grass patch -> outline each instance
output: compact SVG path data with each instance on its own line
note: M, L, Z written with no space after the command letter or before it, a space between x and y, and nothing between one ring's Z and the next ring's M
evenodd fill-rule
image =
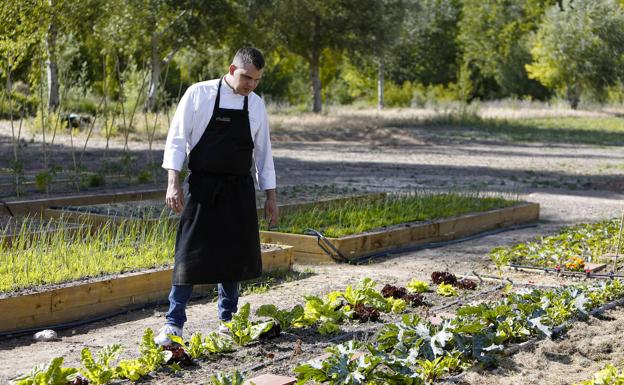
M467 213L484 211L512 206L520 202L514 199L508 199L498 196L488 196L477 193L468 194L461 193L434 194L417 192L413 193L388 195L386 199L382 199L371 202L351 202L331 204L322 208L313 208L284 215L280 220L280 225L276 230L281 232L303 234L306 229L311 228L322 232L329 237L341 237L403 223L424 221L451 217ZM267 229L267 224L263 221L260 228Z
M454 136L474 138L474 132L479 132L497 136L501 140L516 142L536 142L597 145L608 146L620 145L624 144L624 119L616 117L558 117L511 119L485 118L472 114L453 113L425 120L417 125L425 125L429 124L439 126L461 127L461 132L454 132Z

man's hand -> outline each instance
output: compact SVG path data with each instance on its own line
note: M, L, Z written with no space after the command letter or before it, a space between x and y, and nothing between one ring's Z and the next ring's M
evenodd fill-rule
M276 226L278 222L279 218L279 210L277 205L276 196L276 189L266 190L267 195L264 207L265 214L265 218L267 221L270 227Z
M184 196L180 184L178 171L174 170L168 170L168 185L166 195L166 205L175 212L179 214L183 210L185 202L184 201Z

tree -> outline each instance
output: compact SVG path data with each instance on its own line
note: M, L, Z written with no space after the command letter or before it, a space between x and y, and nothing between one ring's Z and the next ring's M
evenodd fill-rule
M313 111L319 113L322 109L322 86L320 72L322 56L324 52L331 52L335 55L348 49L355 50L372 42L372 36L375 31L374 26L374 20L379 15L374 12L379 9L379 1L373 0L273 0L270 6L266 5L262 9L266 10L259 22L259 28L289 51L301 57L308 63L309 77L312 85L313 99Z
M562 2L561 6L553 6L547 12L534 38L531 53L534 62L525 66L531 79L536 79L546 86L565 94L573 109L577 108L582 92L590 93L599 100L604 100L606 88L624 79L624 10L615 0L576 0Z
M545 91L537 81L529 80L524 65L531 61L528 44L530 33L536 30L543 14L550 5L554 4L555 0L462 0L462 15L459 24L458 40L462 50L462 66L469 71L468 75L472 79L476 97L493 98L514 95L531 95L537 97L547 96Z
M219 38L224 32L232 13L228 2L224 0L203 1L191 0L153 0L127 1L117 0L108 5L113 23L122 34L119 38L132 48L132 53L141 61L149 63L150 75L145 109L152 111L156 110L156 100L162 74L162 68L170 63L174 56L180 49L196 46L201 39L211 39L218 44Z
M410 0L403 9L404 15L404 21L399 32L399 42L391 50L387 65L389 79L398 84L408 81L415 82L426 85L435 84L447 84L455 81L458 70L458 63L460 54L457 40L459 16L461 8L458 0Z

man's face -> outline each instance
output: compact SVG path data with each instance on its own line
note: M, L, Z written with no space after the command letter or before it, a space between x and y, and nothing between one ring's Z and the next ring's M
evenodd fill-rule
M232 77L232 84L229 85L234 89L236 93L245 96L249 95L257 86L262 76L263 70L259 70L252 64L248 64L242 67L238 67L233 64L229 67L229 72Z

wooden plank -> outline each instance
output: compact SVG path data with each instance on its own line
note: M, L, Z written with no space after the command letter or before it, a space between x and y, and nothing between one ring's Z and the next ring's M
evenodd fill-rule
M269 231L260 231L260 240L264 243L268 243L293 246L295 251L302 250L307 251L305 252L322 254L323 252L317 243L317 237L306 235L285 233Z
M407 245L417 243L421 243L438 239L440 224L436 222L432 223L430 222L401 227L397 227L373 232L345 237L336 239L332 238L330 241L337 246L340 251L347 257L356 257L365 253L376 251L382 251L394 248L398 245Z
M16 201L7 202L9 209L4 205L0 206L1 214L12 215L34 213L39 212L46 208L53 206L84 205L121 202L139 200L155 199L164 198L166 191L165 189L148 189L142 190L104 193L66 196L58 196L58 197Z
M332 264L336 262L329 256L325 253L308 253L304 251L297 251L293 249L293 262L297 264Z
M606 264L594 263L585 263L584 268L585 272L595 273L605 269L606 268Z
M86 283L75 283L61 288L53 289L31 294L0 298L0 327L2 332L68 322L97 316L128 308L134 308L144 304L165 301L171 288L172 268L155 271L123 274L114 278L103 279ZM287 247L282 249L269 251L262 253L264 271L288 268L292 266L292 247ZM200 285L199 290L204 291L211 289L215 285Z
M276 375L270 374L264 374L249 379L245 381L243 385L293 385L297 380L296 378Z

